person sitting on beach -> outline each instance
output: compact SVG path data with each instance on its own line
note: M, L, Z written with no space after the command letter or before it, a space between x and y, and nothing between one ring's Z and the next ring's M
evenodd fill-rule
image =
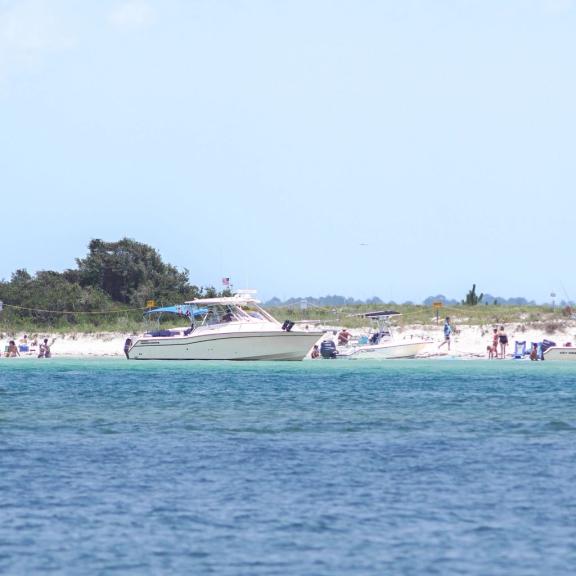
M20 352L25 352L23 353L29 352L30 347L29 346L28 338L26 334L24 334L22 338L19 340L19 344L18 347Z
M7 357L15 357L20 356L20 354L17 346L16 345L14 340L10 340L5 355Z
M351 335L346 328L342 329L338 335L338 345L343 346L347 345L349 341Z

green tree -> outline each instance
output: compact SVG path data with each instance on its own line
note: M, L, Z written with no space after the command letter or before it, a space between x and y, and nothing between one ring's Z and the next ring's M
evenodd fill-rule
M66 271L69 278L77 278L81 286L91 286L100 289L111 297L114 301L143 308L147 299L153 298L160 302L164 302L193 299L201 295L201 291L198 287L190 285L188 270L179 271L176 267L164 263L156 250L147 245L128 238L124 238L116 242L105 242L99 239L93 239L89 244L89 253L85 259L77 259L78 271Z
M52 271L38 271L33 278L26 270L18 270L12 275L11 282L0 282L0 299L6 302L7 306L5 311L6 319L15 321L22 320L27 320L39 325L60 325L77 323L80 313L96 311L101 312L110 311L113 307L113 303L108 296L97 288L89 287L81 287L78 283L70 282L64 274Z
M477 285L473 284L472 288L467 294L463 304L470 306L475 306L479 304L482 300L484 296L482 292L479 296L476 293L476 286Z

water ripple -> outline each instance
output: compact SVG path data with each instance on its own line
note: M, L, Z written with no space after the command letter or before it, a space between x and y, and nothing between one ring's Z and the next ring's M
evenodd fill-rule
M258 363L149 363L55 359L49 363L0 363L0 573L146 574L177 573L270 575L461 574L572 574L576 557L575 486L576 370L565 365L501 362L306 362L294 364Z

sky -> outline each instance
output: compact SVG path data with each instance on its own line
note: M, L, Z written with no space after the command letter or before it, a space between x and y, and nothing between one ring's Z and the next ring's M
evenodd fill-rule
M126 236L155 247L166 262L189 271L193 284L221 287L221 277L230 277L234 288L254 288L262 299L337 294L361 299L377 296L388 302L420 301L436 293L461 300L474 282L479 292L546 302L553 291L559 298L576 299L576 284L569 247L573 243L576 208L576 0L133 0L0 0L0 183L2 243L0 279L8 279L16 269L59 271L75 267L75 258L85 256L91 238L114 241Z

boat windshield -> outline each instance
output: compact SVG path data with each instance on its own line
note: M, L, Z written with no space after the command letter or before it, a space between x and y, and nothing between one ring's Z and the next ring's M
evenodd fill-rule
M199 322L200 325L209 325L239 322L243 323L266 322L274 321L267 313L258 307L248 306L250 305L242 306L231 304L215 304L204 308L205 312Z

